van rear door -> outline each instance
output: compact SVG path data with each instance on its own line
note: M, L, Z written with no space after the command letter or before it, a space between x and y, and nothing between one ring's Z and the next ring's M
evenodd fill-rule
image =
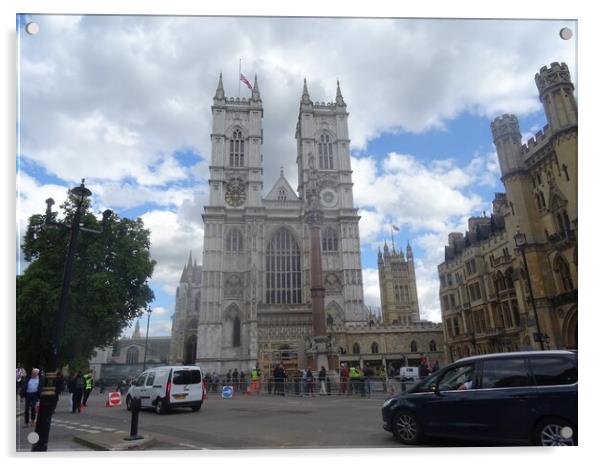
M183 402L198 401L202 401L202 380L200 368L191 368L184 367L180 368L173 368L172 381L169 403L176 405Z

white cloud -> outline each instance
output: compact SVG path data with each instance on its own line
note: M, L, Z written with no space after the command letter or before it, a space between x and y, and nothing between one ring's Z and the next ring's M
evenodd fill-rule
M366 305L372 308L381 308L380 290L379 285L378 273L378 269L364 268L362 271L363 283L364 297L364 301Z
M95 193L96 204L124 210L145 204L153 206L142 217L151 232L151 254L158 262L152 282L173 294L189 250L200 260L202 251L202 207L206 201L211 127L211 104L219 72L223 72L226 95L238 95L238 58L243 56L243 72L250 78L257 72L264 108L264 190L270 189L282 165L292 184L296 186L296 143L294 135L303 77L307 77L310 95L313 101L334 100L337 78L350 111L349 126L352 149L365 148L368 141L384 133L424 132L434 128L445 129L448 120L467 112L492 118L502 113L527 114L541 109L532 77L539 67L554 61L565 61L575 76L574 43L558 40L558 31L567 21L503 21L201 17L40 15L32 17L42 26L37 36L20 35L19 144L21 155L39 169L71 186L85 177ZM427 165L409 154L391 153L382 164L373 157L352 158L355 200L362 216L360 226L363 245L374 245L389 221L420 233L416 241L428 242L433 234L438 240L472 212L488 209L490 200L471 193L471 186L492 186L499 175L495 153L475 154L471 163L462 167L452 160L440 160ZM44 198L65 196L66 187L41 182L22 170L17 221L22 228L31 213L44 211ZM186 147L202 160L192 167L181 164L173 154ZM432 283L418 283L427 314L434 306ZM375 302L373 270L366 268L367 303ZM422 261L421 280L428 280L427 270L436 263L431 249ZM248 89L241 87L241 96L248 96Z
M157 284L168 293L174 295L184 266L191 251L200 263L202 255L203 235L203 227L198 223L187 222L184 216L170 211L156 210L145 213L142 217L145 225L151 232L151 245L150 250L152 258L157 261L153 275L152 282Z

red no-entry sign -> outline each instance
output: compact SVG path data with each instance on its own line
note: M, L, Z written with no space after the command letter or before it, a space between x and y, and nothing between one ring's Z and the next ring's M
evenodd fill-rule
M113 392L109 393L109 405L112 406L117 406L121 404L121 394L118 392Z

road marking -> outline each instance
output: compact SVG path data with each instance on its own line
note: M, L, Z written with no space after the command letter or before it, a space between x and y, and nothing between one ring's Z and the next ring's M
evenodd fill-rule
M204 450L205 448L196 447L196 446L189 444L184 443L180 443L177 445L181 446L194 449L202 449Z

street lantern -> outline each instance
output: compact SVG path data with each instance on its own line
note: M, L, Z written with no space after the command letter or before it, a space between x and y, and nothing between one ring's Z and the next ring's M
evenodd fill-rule
M143 373L146 368L147 349L148 345L149 327L152 310L149 305L147 309L147 316L148 314L147 321L147 327L146 331L145 348L144 352L143 369Z
M535 298L533 293L529 271L525 254L525 249L527 245L526 235L518 230L514 236L516 246L521 252L521 253L526 275L529 293L531 298L531 302L535 320L537 332L532 335L535 341L539 342L541 350L544 350L544 342L547 336L541 333L537 310L535 304Z
M46 199L45 225L51 227L68 228L70 232L67 255L64 263L63 278L58 310L55 318L46 368L46 382L42 390L39 407L39 413L35 430L38 435L38 441L32 445L32 451L47 451L47 447L53 413L56 407L58 399L56 383L56 378L58 367L58 353L67 315L69 289L78 237L80 231L99 234L105 230L109 218L113 213L106 209L103 213L102 230L100 231L82 227L80 224L83 213L82 209L86 198L90 197L92 192L84 186L85 179L82 179L81 185L71 189L70 193L78 199L71 225L54 221L54 215L51 210L54 203L53 198Z

